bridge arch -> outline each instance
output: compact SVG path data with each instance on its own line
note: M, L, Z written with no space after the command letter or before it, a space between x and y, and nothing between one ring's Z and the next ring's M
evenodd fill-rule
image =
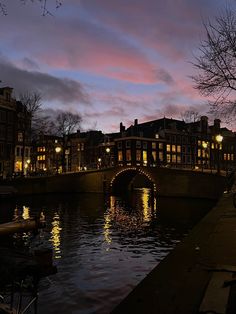
M113 176L110 182L110 189L113 193L126 191L130 189L132 189L132 183L138 175L143 177L149 182L149 186L155 194L157 191L157 185L152 175L148 170L149 169L138 167L128 167L126 168L118 169L118 170Z

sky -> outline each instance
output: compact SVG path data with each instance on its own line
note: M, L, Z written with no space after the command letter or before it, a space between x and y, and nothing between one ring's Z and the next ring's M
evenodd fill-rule
M19 0L0 0L6 4L7 16L0 15L0 86L13 86L16 99L20 93L38 91L42 96L43 107L50 112L62 110L80 114L83 120L82 125L83 130L96 129L105 132L118 132L120 121L128 128L137 118L139 123L164 117L181 119L181 113L187 110L195 110L204 115L209 109L206 104L207 100L195 88L191 78L196 72L192 64L200 43L204 36L203 22L220 14L227 1L222 0L64 0L57 10L54 0L48 0L47 7L51 14L44 16L38 3L25 0L26 4Z

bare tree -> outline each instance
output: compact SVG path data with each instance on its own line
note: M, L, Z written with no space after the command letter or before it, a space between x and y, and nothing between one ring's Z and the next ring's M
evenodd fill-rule
M187 110L182 113L181 112L181 117L184 122L188 123L192 122L196 122L200 120L200 116L199 112L192 110Z
M69 152L68 139L68 135L74 132L79 126L82 120L81 116L78 114L74 114L70 112L59 112L55 117L54 126L54 130L55 130L57 135L62 136L63 140L62 155L62 165L63 171L68 170L68 156Z
M51 11L48 8L48 2L50 2L50 0L15 0L25 5L26 4L29 2L34 2L39 4L41 9L42 15L44 16L48 15L52 15ZM7 5L5 4L6 0L2 0L1 2L0 0L0 11L2 14L3 15L8 15ZM57 9L62 5L62 1L58 0L54 0L55 2L55 8Z
M82 120L81 116L78 114L74 114L70 112L60 112L55 118L55 122L54 120L55 126L55 130L58 135L62 136L66 136L74 132L79 126Z
M211 112L216 112L225 116L225 118L236 114L236 101L235 97L236 85L236 12L231 8L226 8L224 12L212 22L211 20L204 24L206 34L206 38L200 45L199 52L200 52L199 56L195 57L195 63L192 63L198 72L193 78L196 87L202 95L210 96L214 99L209 102L211 108Z
M22 125L22 131L21 129L22 135L22 169L24 169L25 163L25 148L27 144L30 145L31 143L32 137L36 131L37 127L38 115L41 109L42 104L41 101L41 96L39 93L35 92L26 92L19 95L19 101L23 106L24 110L27 116L27 121L22 122L26 125Z

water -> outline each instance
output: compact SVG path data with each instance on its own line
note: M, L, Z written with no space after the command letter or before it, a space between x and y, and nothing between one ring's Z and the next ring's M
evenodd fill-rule
M140 189L122 198L113 196L105 198L99 194L62 195L42 196L23 198L0 204L0 222L7 221L21 216L25 218L33 216L37 213L43 213L48 226L35 238L31 238L28 234L24 236L24 241L35 247L40 245L52 247L55 263L58 270L57 274L41 280L39 290L39 313L48 314L55 313L59 314L72 313L76 314L109 313L184 237L195 223L208 211L212 203L200 201L162 198L158 199L152 199L149 189Z

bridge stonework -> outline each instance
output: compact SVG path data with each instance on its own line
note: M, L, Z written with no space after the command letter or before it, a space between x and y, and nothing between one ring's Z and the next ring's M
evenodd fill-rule
M132 179L138 174L144 176L150 183L154 192L161 196L190 197L197 197L215 199L219 197L223 191L225 186L225 177L215 174L192 171L163 168L135 167L112 167L114 168L103 169L92 171L83 171L75 173L70 173L38 178L34 177L16 180L9 182L16 190L19 195L50 193L74 192L79 193L84 192L99 193L123 190L127 190Z

